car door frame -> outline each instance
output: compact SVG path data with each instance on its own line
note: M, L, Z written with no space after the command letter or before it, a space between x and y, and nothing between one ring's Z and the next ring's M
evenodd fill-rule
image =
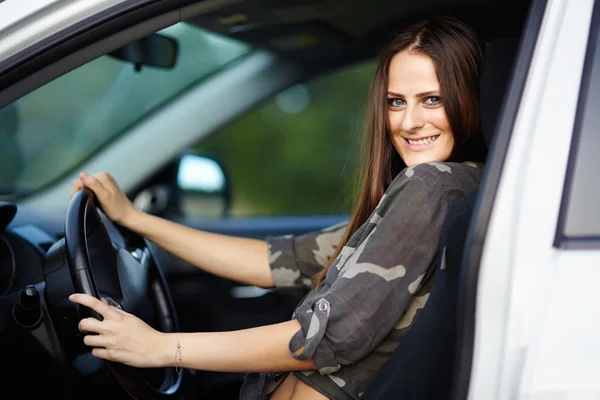
M545 3L541 1L533 3L506 103L503 110L485 180L471 240L466 250L472 280L476 276L477 285L465 284L470 293L466 293L467 301L462 302L462 315L473 319L473 331L463 325L462 344L472 333L472 357L465 357L456 398L482 399L527 398L545 399L557 394L536 377L542 376L554 366L541 364L536 359L536 352L540 345L540 336L552 318L551 310L544 306L556 289L554 282L558 256L554 243L576 110L593 0L574 2L563 0ZM530 63L524 57L524 48L533 44ZM476 224L487 208L489 223ZM519 75L525 86L518 86ZM498 180L489 180L494 174ZM567 385L563 393L570 392Z

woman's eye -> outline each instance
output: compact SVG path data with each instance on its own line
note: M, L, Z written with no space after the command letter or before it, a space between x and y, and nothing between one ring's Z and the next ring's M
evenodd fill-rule
M401 99L395 98L392 98L388 99L388 105L392 107L400 107L404 105L405 104L403 100Z
M426 98L425 103L427 105L429 105L433 106L441 104L441 98L438 96L431 96Z

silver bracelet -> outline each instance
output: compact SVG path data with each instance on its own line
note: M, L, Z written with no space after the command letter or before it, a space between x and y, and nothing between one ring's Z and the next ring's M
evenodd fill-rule
M177 345L176 344L175 364L175 368L177 375L181 375L182 371L178 364L182 360L181 345L178 337L178 333L175 333Z

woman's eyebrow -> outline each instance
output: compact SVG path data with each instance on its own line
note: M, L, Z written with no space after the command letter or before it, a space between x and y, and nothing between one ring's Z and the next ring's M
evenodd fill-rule
M416 94L417 95L414 96L419 98L434 95L439 95L439 90L430 90L432 91L428 91ZM404 95L397 93L389 91L387 92L388 96L400 97L402 98L405 96Z

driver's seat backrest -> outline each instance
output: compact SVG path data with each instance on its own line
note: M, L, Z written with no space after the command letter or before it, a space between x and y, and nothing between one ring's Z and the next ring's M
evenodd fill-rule
M452 398L452 387L457 361L458 304L461 285L460 280L464 273L463 253L473 213L478 197L477 192L473 192L461 202L451 208L442 229L432 290L425 306L417 315L416 320L408 333L375 378L361 399L366 400L398 399L407 400L440 400ZM504 100L505 89L508 85L519 40L515 38L504 38L487 43L481 79L480 109L485 141L489 147Z

